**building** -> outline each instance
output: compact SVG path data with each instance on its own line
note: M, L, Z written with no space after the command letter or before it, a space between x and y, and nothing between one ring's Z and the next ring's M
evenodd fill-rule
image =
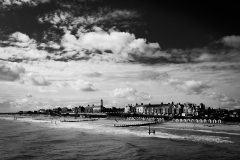
M105 111L105 107L103 105L103 100L101 99L100 105L94 105L94 104L91 106L87 105L89 106L85 107L85 112L88 113L100 113Z
M85 112L88 113L93 113L93 107L89 105L85 107Z
M172 110L173 112L174 104L175 103L169 104L171 103L166 104L160 103L162 104L145 104L145 106L142 102L141 105L136 104L134 107L135 109L135 113L142 114L160 115L173 115ZM134 109L133 110L134 112Z
M46 113L46 110L44 109L39 109L38 112L44 114Z

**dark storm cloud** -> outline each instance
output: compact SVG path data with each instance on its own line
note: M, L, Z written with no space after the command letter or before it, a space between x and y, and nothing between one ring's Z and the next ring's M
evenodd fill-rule
M240 49L238 48L233 48L225 47L223 43L218 43L222 40L218 40L218 41L213 42L207 46L201 48L185 49L187 50L181 49L171 49L164 51L167 53L172 56L168 59L169 62L182 63L192 63L211 62L239 62L240 60L240 55L239 57ZM236 43L233 44L235 44L237 43L235 39L234 39ZM233 42L234 41L231 41L231 45Z
M213 15L213 13L206 7L204 3L197 2L199 8L191 2L164 2L136 0L127 1L89 0L74 0L70 1L58 0L42 0L34 1L30 0L18 1L14 0L12 1L4 0L2 4L0 20L1 46L1 50L4 56L0 57L2 59L26 59L31 58L35 59L74 60L86 60L90 59L96 61L134 62L147 64L151 65L161 63L187 63L218 62L222 61L229 62L239 62L239 38L238 34L233 34L225 35L219 34L222 28L216 27L220 31L216 34L211 30L213 26L211 21L212 17L208 18L207 14ZM221 44L220 48L209 47L209 42L220 41ZM212 33L208 37L212 37L202 43L202 39L199 35L205 35ZM197 12L205 8L207 13L201 13L198 17ZM231 22L234 17L233 11L229 13ZM222 19L222 23L226 22L226 17L221 13ZM206 18L205 27L196 24L202 24L204 18ZM191 45L186 49L183 43L187 43ZM218 3L219 7L223 7L225 3ZM21 52L10 46L19 47ZM174 49L165 49L167 45ZM25 35L25 40L18 38ZM129 36L123 40L122 35ZM121 53L120 57L115 55L115 53ZM115 33L117 36L117 40L113 38ZM197 41L200 45L192 44ZM32 47L25 49L28 45ZM214 4L208 3L211 7ZM112 46L107 46L108 42ZM181 50L177 46L182 46ZM218 9L216 13L221 12Z
M69 1L59 0L32 1L32 0L22 2L22 5L18 5L14 2L21 2L17 1L3 0L4 5L0 9L1 13L0 18L1 23L0 26L0 31L5 37L14 32L18 31L24 33L38 41L44 42L44 40L51 40L56 41L63 35L62 28L63 26L67 27L71 27L72 32L76 31L80 26L84 25L84 28L89 29L94 25L98 25L102 26L107 30L115 26L127 29L123 26L128 26L127 28L131 29L132 24L137 23L136 19L140 17L140 13L133 9L129 10L128 9L116 8L111 7L108 3L103 3L99 1L87 0L88 1L78 0L73 0Z

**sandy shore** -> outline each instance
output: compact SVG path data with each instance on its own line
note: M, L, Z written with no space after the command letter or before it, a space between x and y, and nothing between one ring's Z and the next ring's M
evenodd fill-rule
M206 124L190 123L180 123L168 122L164 122L166 123L159 124L158 127L173 129L178 129L195 130L203 130L220 131L232 131L239 132L240 134L240 126L238 125L233 125L217 124Z
M149 123L149 121L138 121L132 120L112 119L101 118L99 119L95 118L89 119L91 118L80 118L68 117L64 117L38 116L18 116L17 120L22 121L36 122L43 123L55 123L63 125L70 125L84 123L94 124L105 125L110 127L116 125L124 125L138 124ZM213 124L185 123L165 122L151 126L154 128L176 129L187 130L200 130L213 131L220 132L222 131L227 132L231 132L231 131L235 132L240 133L240 125L233 125L217 124ZM2 118L10 120L14 120L14 116L0 116L0 118ZM64 120L69 121L77 121L75 122L64 122Z

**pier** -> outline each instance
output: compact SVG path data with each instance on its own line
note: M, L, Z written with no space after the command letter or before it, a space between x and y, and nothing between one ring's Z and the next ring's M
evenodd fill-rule
M147 126L153 124L158 124L155 122L151 122L149 123L145 123L131 124L114 124L114 127L125 127L138 126Z
M65 120L60 120L60 122L78 122L91 121L97 121L99 119L92 119L78 120L67 120L63 119Z

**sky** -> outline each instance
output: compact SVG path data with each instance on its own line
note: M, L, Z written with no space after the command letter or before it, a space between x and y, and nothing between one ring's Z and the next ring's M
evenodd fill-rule
M238 8L237 1L181 1L165 0L161 1L153 0L55 0L0 0L0 112L12 112L66 107L71 108L77 106L98 105L103 98L104 107L115 107L122 108L130 104L142 103L146 104L175 103L193 103L198 105L203 102L206 107L228 109L235 109L240 108L240 33L238 21Z

